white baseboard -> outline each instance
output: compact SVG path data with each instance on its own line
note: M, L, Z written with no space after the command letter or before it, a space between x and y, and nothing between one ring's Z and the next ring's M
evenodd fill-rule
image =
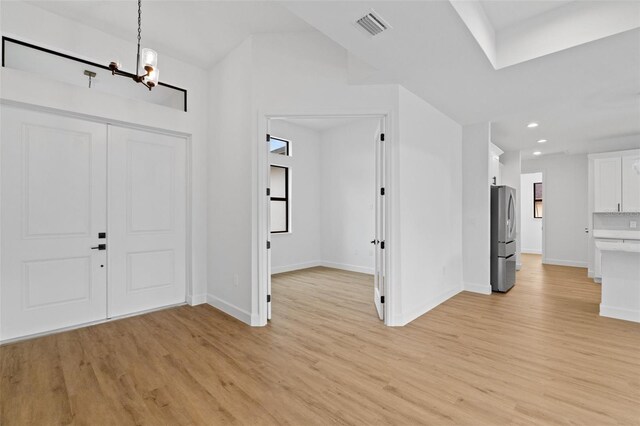
M322 261L320 266L331 268L338 269L367 274L373 275L375 271L374 272L374 268L360 266L347 264L338 263Z
M320 266L322 265L322 261L317 260L317 261L306 262L295 264L275 267L273 265L271 269L272 274L275 274L287 272L299 270Z
M541 250L535 249L528 249L522 248L521 251L521 253L528 254L536 254L540 255L542 254Z
M594 276L594 271L592 269L588 269L588 270L587 274L588 278L593 278Z
M186 300L189 305L194 306L206 303L207 301L207 295L205 294L200 294L198 295L191 295L187 296L187 300Z
M516 271L517 271L521 270L522 264L520 263L516 263Z
M211 294L207 294L207 303L215 308L224 312L233 317L249 325L255 324L255 320L250 313L232 304L222 300Z
M600 315L606 317L635 322L640 322L640 311L621 308L618 308L607 306L600 304Z
M468 283L464 283L463 290L465 291L482 294L486 295L490 295L492 293L492 289L490 284L484 284Z
M258 314L256 313L251 316L251 321L250 325L255 327L260 326L265 326L268 324L264 323L260 323L260 319Z
M589 263L582 261L561 260L559 259L552 259L546 258L548 259L543 259L542 263L545 264L551 265L566 266L574 267L587 268Z
M403 317L397 321L394 321L394 325L396 324L400 326L403 326L418 318L439 305L462 291L460 288L455 288L444 292L427 303L401 316Z

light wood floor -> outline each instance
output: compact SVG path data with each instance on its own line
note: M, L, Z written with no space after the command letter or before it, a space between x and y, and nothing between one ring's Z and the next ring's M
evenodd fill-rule
M274 319L267 328L251 328L207 306L182 307L0 347L0 421L1 425L106 424L122 425L233 424L365 424L432 425L571 424L596 425L615 424L640 425L640 324L598 317L599 286L588 280L584 269L540 265L538 256L525 256L516 287L510 293L487 296L461 293L404 328L386 328L378 321L372 301L372 285L368 276L319 268L276 276L273 283Z

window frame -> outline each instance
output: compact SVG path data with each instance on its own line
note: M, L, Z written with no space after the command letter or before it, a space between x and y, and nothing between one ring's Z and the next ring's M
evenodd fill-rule
M537 185L541 185L541 187L543 183L541 182L534 182L533 185L533 218L536 219L542 219L542 215L538 216L536 214L536 203L538 202L542 204L543 207L544 205L543 201L544 195L540 198L536 198L536 187ZM543 191L543 187L542 187L542 191Z
M10 37L6 36L1 36L1 48L2 52L1 63L1 67L5 68L6 44L11 43L30 49L42 52L76 62L91 66L92 67L105 70L111 72L110 68L105 65L60 52ZM175 108L187 112L187 90L176 86L159 81L156 85L165 87L182 93L183 101L183 108ZM135 77L133 74L120 70L119 74L129 77ZM155 104L163 106L162 104Z
M270 164L270 172L272 167L280 168L285 170L285 197L275 197L270 194L270 210L271 208L271 201L285 201L285 230L280 231L276 231L270 230L270 234L284 234L290 232L290 227L289 218L290 214L289 209L290 204L289 199L290 199L289 184L290 167L286 166L278 165L274 164ZM273 188L271 188L271 182L270 184L270 192L273 193ZM271 216L271 210L270 213Z
M271 144L271 141L276 140L284 143L286 147L286 151L284 154L276 153L272 151L271 150L271 145L269 147L269 154L272 155L282 155L288 157L292 156L291 155L291 141L286 139L275 136L274 136L269 135L269 143Z

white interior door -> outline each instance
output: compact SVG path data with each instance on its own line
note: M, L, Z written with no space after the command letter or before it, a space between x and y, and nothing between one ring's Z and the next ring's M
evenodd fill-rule
M108 159L108 174L109 178L107 243L109 255L109 271L108 284L109 290L108 317L119 316L185 302L186 296L186 141L182 138L156 133L113 126L109 126Z
M104 241L98 238L98 233L106 231L106 126L43 113L2 106L1 178L2 204L1 210L0 339L5 340L99 320L106 318L106 250L91 250Z
M375 146L376 193L375 220L375 236L374 240L375 254L374 294L374 300L377 312L382 321L384 318L385 273L385 222L384 218L385 206L385 151L384 130L381 122L379 130L376 137Z
M272 189L271 188L271 166L270 155L271 151L270 134L270 121L267 121L267 130L266 156L268 160L268 164L266 168L267 182L267 186L269 189L267 200L266 217L266 221L268 229L267 232L267 248L266 252L267 272L267 320L271 320L272 316L272 305L271 301L272 297L272 268L271 261L272 263L271 248L271 206L270 197Z

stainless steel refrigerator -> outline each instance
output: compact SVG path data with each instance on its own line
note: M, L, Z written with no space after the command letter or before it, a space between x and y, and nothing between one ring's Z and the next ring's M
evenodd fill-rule
M516 273L516 189L506 186L491 186L491 285L493 291L505 292L512 288L515 283Z

